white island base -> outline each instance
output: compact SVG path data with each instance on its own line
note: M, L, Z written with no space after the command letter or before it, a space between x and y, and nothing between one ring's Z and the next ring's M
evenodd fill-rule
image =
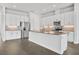
M29 34L29 40L39 45L51 50L59 54L63 54L64 52L67 48L67 33L59 35L55 35L51 34L43 33L30 31Z

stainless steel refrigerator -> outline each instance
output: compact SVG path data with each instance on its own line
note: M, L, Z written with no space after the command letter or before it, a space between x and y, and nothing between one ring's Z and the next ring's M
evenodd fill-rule
M21 39L28 39L29 37L30 24L29 22L20 22L21 34Z

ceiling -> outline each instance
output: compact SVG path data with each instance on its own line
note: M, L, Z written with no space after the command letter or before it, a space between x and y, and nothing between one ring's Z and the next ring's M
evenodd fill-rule
M56 9L67 6L71 5L73 3L0 3L2 5L9 8L17 9L25 11L29 11L27 12L31 11L33 12L40 13L45 12L51 10Z

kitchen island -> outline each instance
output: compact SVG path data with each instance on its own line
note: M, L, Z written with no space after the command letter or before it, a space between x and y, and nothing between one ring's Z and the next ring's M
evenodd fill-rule
M44 32L34 31L30 31L29 34L29 40L39 45L51 50L59 54L63 54L64 52L67 48L67 33L63 32L55 33L57 32L52 31L48 33L49 32Z

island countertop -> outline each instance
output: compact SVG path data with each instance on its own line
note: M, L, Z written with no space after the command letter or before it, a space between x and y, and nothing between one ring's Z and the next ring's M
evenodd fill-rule
M68 32L60 31L62 32L57 32L53 31L47 32L35 31L37 30L33 31L35 30L31 30L31 32L43 33L46 34L57 35L62 35L67 33Z

